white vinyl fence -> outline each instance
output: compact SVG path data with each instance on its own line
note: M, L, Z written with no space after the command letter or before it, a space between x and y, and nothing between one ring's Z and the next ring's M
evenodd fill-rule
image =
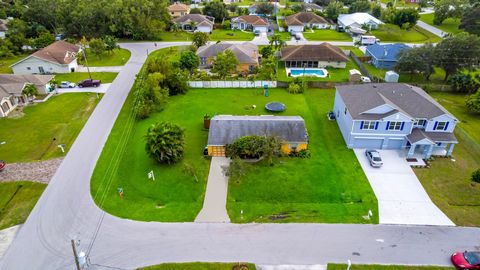
M270 88L276 88L277 86L277 82L275 81L189 81L188 83L191 88L262 88L266 85Z

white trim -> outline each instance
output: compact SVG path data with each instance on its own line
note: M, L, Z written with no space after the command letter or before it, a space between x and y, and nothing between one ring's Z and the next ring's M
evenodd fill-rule
M384 134L372 133L372 135L381 136L388 136L386 137L390 136L395 137L406 136L409 134ZM364 135L367 133L350 133L353 135Z
M27 60L27 59L34 58L47 62L60 66L64 67L65 66L69 66L69 65L71 62L68 64L61 64L57 62L53 62L33 55L29 55L21 60L9 66L12 67L20 63ZM74 58L77 59L77 57ZM73 60L72 61L73 63Z

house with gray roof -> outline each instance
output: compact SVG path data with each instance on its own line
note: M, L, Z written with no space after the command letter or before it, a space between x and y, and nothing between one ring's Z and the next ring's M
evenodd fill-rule
M210 33L213 31L214 21L213 17L200 14L187 14L173 19L172 22L180 29L184 31L199 32Z
M251 116L222 115L212 117L210 124L207 146L209 156L225 156L225 149L226 145L232 144L239 138L252 135L263 136L275 136L281 139L282 143L281 151L288 154L293 151L299 151L307 148L308 142L308 136L303 117L297 116L273 116L269 115Z
M248 42L240 43L227 43L222 42L218 43L201 46L196 53L200 60L200 68L207 69L212 68L216 58L219 53L229 50L234 54L238 61L237 70L239 72L252 72L259 64L259 51L258 46L252 43Z
M36 87L39 94L47 94L50 89L49 83L54 76L52 75L24 75L4 74L0 74L0 117L5 117L18 106L22 105L27 103L27 97L23 94L23 90L26 85L32 84Z
M405 149L408 159L419 153L425 158L429 158L433 155L440 155L451 156L454 146L458 142L453 132L458 121L454 116L425 92L421 88L401 83L383 83L373 84L345 85L337 85L333 112L335 113L338 125L345 140L348 148L389 149Z

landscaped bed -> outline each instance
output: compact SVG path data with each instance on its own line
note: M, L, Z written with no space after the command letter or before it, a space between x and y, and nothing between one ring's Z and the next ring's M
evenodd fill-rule
M255 270L256 268L254 264L236 263L208 263L194 262L192 263L168 263L162 264L141 268L138 270L248 270Z
M373 30L369 34L373 35L377 38L381 40L381 42L394 42L417 43L424 43L428 42L435 43L441 41L441 38L428 31L416 26L409 30L402 29L396 25L389 24L381 25L379 29Z
M358 265L354 264L349 268L352 270L454 270L454 268L452 267L428 266L424 266L402 265ZM328 264L327 270L342 270L347 269L347 265L343 264Z

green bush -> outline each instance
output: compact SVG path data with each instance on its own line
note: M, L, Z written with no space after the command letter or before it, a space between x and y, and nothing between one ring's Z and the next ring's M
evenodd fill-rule
M160 122L152 125L148 130L145 136L146 144L146 151L149 156L160 163L172 164L182 159L184 152L185 138L183 129L178 125L166 122Z
M471 179L473 182L480 183L480 169L478 169L472 173Z
M226 156L232 158L250 158L248 159L265 157L269 163L272 163L272 159L274 155L279 155L280 151L281 144L280 140L276 137L272 136L262 136L252 135L242 137L236 140L233 144L227 145L226 150Z
M311 154L309 150L307 149L302 149L304 150L297 151L293 151L288 155L291 157L308 158L312 157L311 156Z

